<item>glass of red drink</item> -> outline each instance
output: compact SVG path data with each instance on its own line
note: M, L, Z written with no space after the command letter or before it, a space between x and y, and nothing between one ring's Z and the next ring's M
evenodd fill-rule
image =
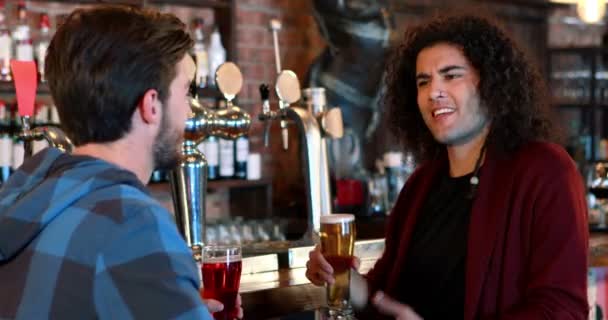
M213 314L215 320L230 320L237 319L238 310L236 305L236 301L239 289L242 266L241 246L227 246L211 245L203 247L202 254L202 278L203 282L202 295L203 299L212 299L220 301L224 306L223 310L219 312Z

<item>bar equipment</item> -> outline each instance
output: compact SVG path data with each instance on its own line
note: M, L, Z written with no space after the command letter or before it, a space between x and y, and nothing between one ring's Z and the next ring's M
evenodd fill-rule
M338 107L325 111L325 99L324 88L312 88L304 91L309 108L289 107L299 101L302 95L298 78L294 72L289 70L280 70L280 60L276 33L280 27L280 23L276 20L271 20L275 49L275 59L277 63L278 75L275 88L279 101L279 109L275 111L271 110L268 101L269 91L266 85L260 86L260 91L263 101L263 108L258 117L261 121L281 120L281 124L283 147L287 147L287 120L291 120L295 123L301 138L302 162L304 166L304 170L308 211L308 229L303 240L312 240L316 242L320 228L320 216L332 213L332 209L326 138L340 138L343 133L342 113ZM267 143L270 126L266 123L264 136Z
M14 60L10 62L14 79L18 105L19 114L21 118L22 128L19 137L24 143L24 157L27 158L31 157L33 153L33 145L34 141L46 140L49 146L60 149L65 152L71 152L73 145L69 138L58 128L50 126L43 126L32 128L34 109L34 100L36 95L37 83L37 72L35 63L32 61L18 61Z
M226 139L235 139L245 134L249 129L251 121L250 115L233 104L233 100L241 89L243 82L243 77L237 65L231 62L226 62L217 69L215 76L218 87L227 101L227 107L216 110L212 110L202 106L195 98L190 101L192 112L186 122L182 152L183 157L170 175L170 180L177 226L193 253L195 260L200 262L201 252L205 237L205 195L207 187L207 161L204 155L197 150L196 145L210 135Z

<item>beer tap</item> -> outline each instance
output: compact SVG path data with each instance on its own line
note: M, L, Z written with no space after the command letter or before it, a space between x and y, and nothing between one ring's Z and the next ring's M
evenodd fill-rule
M59 149L64 152L71 152L73 145L69 138L58 128L50 126L40 126L32 129L32 119L34 112L34 102L36 94L37 84L37 73L35 64L31 61L23 61L13 60L10 64L14 79L19 114L21 118L22 127L18 137L24 141L24 157L27 158L31 157L33 153L33 142L45 139L50 146Z
M324 90L313 90L309 100L312 106L308 109L290 105L299 101L302 93L297 75L293 71L283 70L278 73L275 90L279 99L279 109L275 111L270 110L270 104L266 105L267 96L267 87L261 86L260 90L264 104L262 111L257 118L266 122L265 138L269 129L268 121L278 120L282 123L291 120L295 123L301 138L301 157L304 168L306 195L308 206L308 228L306 238L315 241L320 229L320 216L332 214L332 208L326 138L340 138L343 133L342 113L338 107L325 111L325 99ZM271 28L275 37L275 59L280 69L280 60L278 54L278 41L276 41L276 26L281 26L274 19L271 23ZM281 126L283 139L288 138L283 131L286 126ZM288 146L284 143L284 147Z
M273 42L275 58L275 64L277 72L277 75L280 75L282 71L280 58L278 38L278 31L281 31L282 26L281 22L277 19L270 19L270 28L272 32L273 38ZM282 140L283 144L283 149L286 150L288 149L288 134L287 121L281 119L280 123ZM288 107L283 99L279 99L279 106L281 110Z
M190 103L192 111L187 120L184 135L184 141L182 145L182 160L171 173L170 180L177 226L193 253L195 260L200 261L202 248L205 237L205 197L207 186L207 173L208 165L205 157L195 146L210 135L216 136L226 139L235 139L247 133L250 127L251 119L249 114L233 104L233 100L242 88L243 78L239 68L233 62L226 62L218 68L215 75L217 85L227 102L227 107L216 110L209 109L201 105L197 99L192 99Z
M259 88L260 93L262 100L262 114L266 115L270 115L270 118L274 117L276 115L271 115L273 113L270 108L270 104L269 100L270 90L268 84L261 84ZM264 130L264 146L269 148L269 137L271 122L269 121L265 121Z

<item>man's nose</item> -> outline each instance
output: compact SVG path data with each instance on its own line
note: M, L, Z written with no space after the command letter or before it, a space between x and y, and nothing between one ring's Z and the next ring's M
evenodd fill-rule
M438 81L434 81L430 83L430 99L434 100L446 97L446 93L441 85L436 82Z

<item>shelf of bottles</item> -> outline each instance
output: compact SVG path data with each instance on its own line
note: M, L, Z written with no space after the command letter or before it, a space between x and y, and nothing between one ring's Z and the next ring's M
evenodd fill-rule
M549 82L552 95L552 104L559 109L559 114L568 129L568 135L567 150L579 164L608 159L608 50L600 47L582 47L580 48L554 48L550 50Z
M261 178L260 173L260 154L250 154L249 145L249 138L245 136L240 137L236 140L230 140L219 138L214 136L210 136L200 143L197 147L200 152L204 154L208 164L208 179L210 186L214 185L213 181L224 181L225 187L238 186L243 186L240 182L229 183L229 181L236 180L258 180ZM153 172L150 183L161 183L168 182L169 178L168 172L161 170L157 170ZM220 185L216 182L215 185Z
M23 163L24 153L23 142L17 138L21 128L21 122L17 112L15 104L10 104L0 101L0 187L19 166ZM33 127L42 126L59 126L59 119L56 108L52 105L41 103L37 103L35 110L35 115L33 121ZM34 141L33 146L34 153L36 153L49 145L43 140L41 141Z

